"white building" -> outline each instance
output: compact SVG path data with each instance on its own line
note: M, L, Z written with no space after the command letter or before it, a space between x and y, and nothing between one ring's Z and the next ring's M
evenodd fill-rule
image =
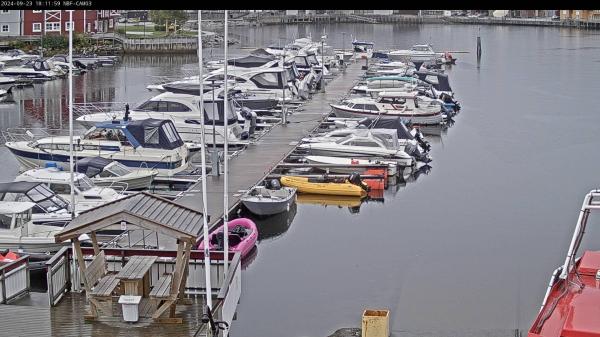
M0 10L0 36L17 36L21 35L21 10Z

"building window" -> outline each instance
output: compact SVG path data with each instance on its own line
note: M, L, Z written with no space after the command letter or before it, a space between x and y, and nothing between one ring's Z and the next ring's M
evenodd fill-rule
M65 22L65 31L69 31L71 26L71 22Z
M108 28L113 28L114 23L114 19L109 19L109 24Z
M1 31L2 33L6 33L9 32L9 25L7 24L3 24L1 27Z
M91 23L88 22L87 25L87 32L90 32L91 30Z
M96 30L97 32L98 28L98 22L96 19L94 22L94 30Z
M46 31L60 31L61 27L60 22L47 22L46 25Z
M39 23L33 23L32 27L32 31L35 32L41 32L42 28L42 24L38 22Z
M8 10L2 10L1 13L4 14L8 14L11 12Z
M40 10L34 10L31 12L36 13L41 13L44 11Z

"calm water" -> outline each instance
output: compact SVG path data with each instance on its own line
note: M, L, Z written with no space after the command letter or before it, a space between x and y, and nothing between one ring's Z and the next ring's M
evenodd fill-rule
M351 36L374 41L377 48L408 47L416 43L432 43L437 50L471 51L467 54L455 54L459 61L447 73L463 108L454 125L440 138L434 138L432 171L396 191L386 191L386 202L363 204L359 213L352 213L345 207L299 204L294 217L258 221L269 233L261 236L256 255L243 272L243 289L232 336L326 336L341 327L358 327L364 308L390 308L393 336L482 336L514 336L513 329L527 329L539 308L550 273L562 262L584 194L599 184L600 113L595 99L600 88L596 70L600 63L600 35L594 32L548 28L481 26L483 53L479 66L474 53L479 26L443 26L341 25L327 26L276 26L256 28L231 28L244 46L261 46L311 33L316 40L325 30L332 45L342 48L343 39L348 46ZM120 68L97 70L76 80L77 101L111 100L137 102L152 95L144 89L151 76L180 75L195 67L195 56L180 57L128 57ZM15 103L0 106L0 127L29 126L69 126L63 94L66 83L58 81L18 93ZM5 180L11 180L16 172L16 161L2 149L6 163L0 169Z

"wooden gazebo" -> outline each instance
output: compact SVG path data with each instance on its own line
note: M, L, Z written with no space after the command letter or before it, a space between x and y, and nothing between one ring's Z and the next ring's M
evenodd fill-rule
M57 242L72 240L87 297L90 302L91 312L85 318L95 319L102 313L107 316L113 316L113 299L120 295L141 295L143 302L141 311L149 313L154 320L172 322L182 321L174 317L177 300L183 298L188 271L191 249L202 229L202 213L146 192L141 192L81 213L55 237ZM108 272L106 256L99 246L96 233L101 230L112 229L126 230L128 228L150 230L177 239L177 253L173 272L160 276L151 289L148 273L157 256L133 256L117 274ZM91 239L94 255L93 260L86 267L79 237L86 233ZM161 318L167 309L171 309L168 318Z

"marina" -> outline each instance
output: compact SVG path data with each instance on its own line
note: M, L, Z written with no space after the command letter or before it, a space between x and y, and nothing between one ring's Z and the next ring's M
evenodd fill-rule
M326 30L334 50L351 49L350 35L374 43L373 51L383 54L427 43L437 50L472 50L464 54L455 54L455 63L424 69L422 73L442 71L452 85L452 102L436 101L443 93L420 82L415 86L398 85L402 77L420 78L412 65L385 69L392 82L362 93L352 92L385 62L359 56L341 64L335 57L327 64L332 74L323 83L317 80L320 63L312 66L305 99L295 79L274 109L235 109L236 116L228 119L247 134L243 146L231 146L224 155L222 140L217 149L183 139L186 160L195 171L181 175L144 169L163 179L161 189L119 188L119 197L82 213L59 231L60 246L40 264L38 256L17 251L17 260L2 265L1 288L7 291L7 279L30 280L2 295L1 312L9 319L5 329L27 335L51 331L51 335L212 335L207 315L206 276L212 277L212 318L228 323L217 335L278 336L284 335L349 336L351 328L360 327L360 315L366 308L388 310L391 336L517 336L542 330L544 317L536 319L552 269L563 260L580 197L589 191L596 173L597 159L579 153L594 153L596 116L586 97L599 88L587 72L565 61L580 54L583 68L593 67L597 37L563 28L474 26L425 24L398 27L392 24L315 24L230 28L244 45L265 47L279 40L291 45L306 43L299 38L312 35L315 50L322 43L313 38ZM74 78L76 103L127 102L134 110L158 94L147 89L152 77L164 75L182 80L198 65L195 57L166 55L147 59L129 55L110 68L92 70ZM25 88L13 88L12 99L0 106L2 128L46 128L49 145L65 133L51 131L67 124L66 79L57 78ZM427 107L438 112L441 119L429 126L403 115L402 128L378 123L394 104L414 109L424 106L406 102L417 97L438 103ZM158 124L142 124L139 130L157 129L155 138L135 129L139 116L127 122L123 113L103 127L135 123L130 135L143 146L160 143L182 124L167 116ZM114 159L96 148L85 158L77 156L82 177L98 182L97 170L109 171ZM376 111L371 122L335 113L331 106L350 99L360 112ZM7 146L0 149L8 164L0 169L8 184L24 171ZM275 193L248 192L261 183L268 192L287 186L297 189L291 203L275 205ZM241 198L267 194L276 210L244 206ZM587 86L564 87L545 71L550 63L567 80L586 80ZM583 266L586 286L592 289L593 253L579 265ZM202 222L206 220L211 236L210 260L205 262ZM204 200L200 166L201 149L208 151ZM65 164L60 174L69 175L69 141L60 154ZM139 308L137 322L127 323L128 305ZM360 147L379 147L407 157L387 155ZM248 55L249 50L233 47L229 58ZM47 179L50 174L35 170L27 179ZM70 193L61 193L49 182L48 188L69 203ZM107 139L107 145L124 148L124 139ZM477 37L483 41L483 58L475 55ZM84 135L88 126L75 123L75 136ZM581 111L563 114L576 101ZM336 189L344 185L357 192L350 195ZM21 319L34 314L40 318L33 323ZM223 236L224 215L231 227ZM179 212L195 214L178 218L168 218ZM294 65L278 65L294 74ZM207 97L204 108L219 100ZM377 97L396 101L389 103L373 101ZM223 166L228 156L228 182ZM117 187L110 179L102 188ZM506 96L515 98L507 110ZM44 163L39 170L55 171ZM535 84L524 79L539 76ZM556 289L545 298L557 298ZM279 87L269 94L281 95ZM377 88L375 97L366 93ZM344 141L373 143L359 145Z

